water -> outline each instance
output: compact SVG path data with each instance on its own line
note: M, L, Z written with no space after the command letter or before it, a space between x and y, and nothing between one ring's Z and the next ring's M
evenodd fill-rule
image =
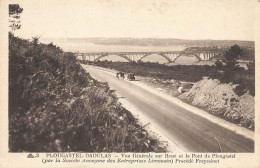
M52 39L54 40L48 40L44 39L40 42L49 44L48 43L52 42L56 45L62 48L64 51L69 52L78 52L82 53L87 52L141 52L160 51L181 51L185 49L187 47L183 46L140 46L120 45L104 45L91 43L81 42L71 42L62 40L58 40Z

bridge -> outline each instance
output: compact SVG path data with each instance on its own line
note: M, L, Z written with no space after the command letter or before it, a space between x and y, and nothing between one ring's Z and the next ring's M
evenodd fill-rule
M80 53L74 53L77 58L77 59L84 60L93 61L95 62L106 56L118 56L123 58L130 62L135 61L135 62L142 61L144 58L155 54L164 58L169 62L175 62L179 57L184 56L190 55L196 57L198 61L207 61L217 57L223 57L224 52L220 50L216 49L206 49L204 50L200 49L188 48L182 51L174 51L156 52L158 51L152 52L100 52Z

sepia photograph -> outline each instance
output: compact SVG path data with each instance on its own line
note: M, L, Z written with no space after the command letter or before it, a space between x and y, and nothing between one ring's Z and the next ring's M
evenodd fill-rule
M133 1L121 0L90 0L10 1L1 1L1 7L7 9L1 12L6 24L0 37L7 37L6 65L8 69L6 75L8 86L6 91L7 111L1 110L2 115L6 115L6 149L9 154L23 154L32 159L43 155L49 159L39 161L45 164L55 157L66 158L79 156L103 158L110 158L112 154L119 158L114 162L128 164L147 163L144 159L149 158L148 163L158 163L185 164L189 163L206 164L219 164L221 159L235 159L240 154L256 157L256 130L259 134L256 103L256 64L257 60L256 43L257 8L260 2L256 0L156 0ZM185 159L175 154L190 153ZM66 160L61 162L78 162L77 160ZM93 162L90 160L82 160L79 162ZM127 160L128 154L134 160ZM161 160L155 154L161 154Z

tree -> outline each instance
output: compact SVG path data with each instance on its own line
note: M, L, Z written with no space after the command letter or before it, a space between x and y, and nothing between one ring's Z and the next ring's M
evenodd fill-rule
M223 65L222 62L222 60L221 62L218 58L217 60L214 65L215 65L217 69L221 69Z
M226 67L229 69L232 69L233 70L238 67L238 63L240 62L237 61L240 56L241 56L242 50L236 43L235 45L231 46L231 48L227 51L226 52L224 56L227 59L224 62L226 63Z
M24 9L20 7L19 4L9 4L9 21L10 23L9 27L10 27L12 31L14 31L21 28L20 19L20 14L21 14L23 10Z

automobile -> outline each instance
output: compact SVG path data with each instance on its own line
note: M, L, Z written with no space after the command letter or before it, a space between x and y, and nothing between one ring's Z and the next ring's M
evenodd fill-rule
M127 75L127 79L131 81L135 80L135 76L134 73L130 73Z
M117 72L116 75L117 78L121 77L123 80L125 77L124 72Z

